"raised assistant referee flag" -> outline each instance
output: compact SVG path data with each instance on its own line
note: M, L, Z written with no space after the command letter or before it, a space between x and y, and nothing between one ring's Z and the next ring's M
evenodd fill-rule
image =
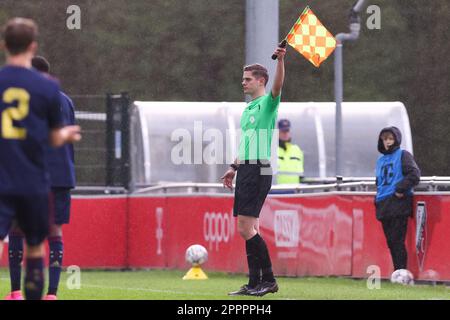
M323 25L311 9L307 6L302 13L286 37L288 44L310 61L314 66L319 67L322 62L328 58L334 50L336 46L336 41L334 37Z

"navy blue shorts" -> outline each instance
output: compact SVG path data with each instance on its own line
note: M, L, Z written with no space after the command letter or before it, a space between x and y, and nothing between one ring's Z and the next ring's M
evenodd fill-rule
M36 195L0 195L0 239L3 240L9 232L14 219L17 223L17 225L25 235L26 243L31 246L35 246L41 244L47 236L49 231L49 194L38 194Z
M51 200L50 223L57 224L57 225L68 224L70 220L71 196L71 188L51 188Z

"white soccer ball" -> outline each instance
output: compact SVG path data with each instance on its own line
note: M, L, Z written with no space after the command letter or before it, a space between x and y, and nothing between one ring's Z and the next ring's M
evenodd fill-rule
M198 266L206 262L208 258L208 253L206 249L206 248L201 245L197 244L194 244L187 248L185 255L186 261L194 266Z
M405 269L398 269L393 272L391 276L391 282L405 285L413 285L414 283L414 278L412 274L409 270Z

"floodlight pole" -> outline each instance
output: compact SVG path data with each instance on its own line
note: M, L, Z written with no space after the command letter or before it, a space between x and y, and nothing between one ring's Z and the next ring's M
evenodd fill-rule
M360 28L360 19L359 14L361 11L364 4L365 0L358 0L353 6L350 11L349 24L350 33L340 33L336 35L337 45L335 51L334 65L335 77L335 98L336 104L335 127L335 146L336 168L336 176L343 176L343 138L342 115L343 87L343 70L342 53L343 41L353 41L358 40Z
M268 69L269 75L269 81L266 86L269 91L272 85L276 69L276 63L270 58L279 41L279 0L246 0L246 16L245 39L246 46L245 59L245 64L259 63L263 65Z

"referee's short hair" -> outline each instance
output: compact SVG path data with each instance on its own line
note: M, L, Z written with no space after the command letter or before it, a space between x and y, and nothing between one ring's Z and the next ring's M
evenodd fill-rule
M40 56L36 56L32 58L32 67L39 71L40 72L49 73L50 69L50 65L48 61L44 57Z
M33 20L24 18L14 18L9 20L3 28L2 35L6 49L12 55L17 55L26 52L31 43L37 40L38 28L36 24Z
M263 77L265 81L264 85L266 85L268 81L269 77L267 69L262 65L260 64L250 64L252 65L248 65L243 68L243 71L251 71L253 76L257 78L259 78Z

